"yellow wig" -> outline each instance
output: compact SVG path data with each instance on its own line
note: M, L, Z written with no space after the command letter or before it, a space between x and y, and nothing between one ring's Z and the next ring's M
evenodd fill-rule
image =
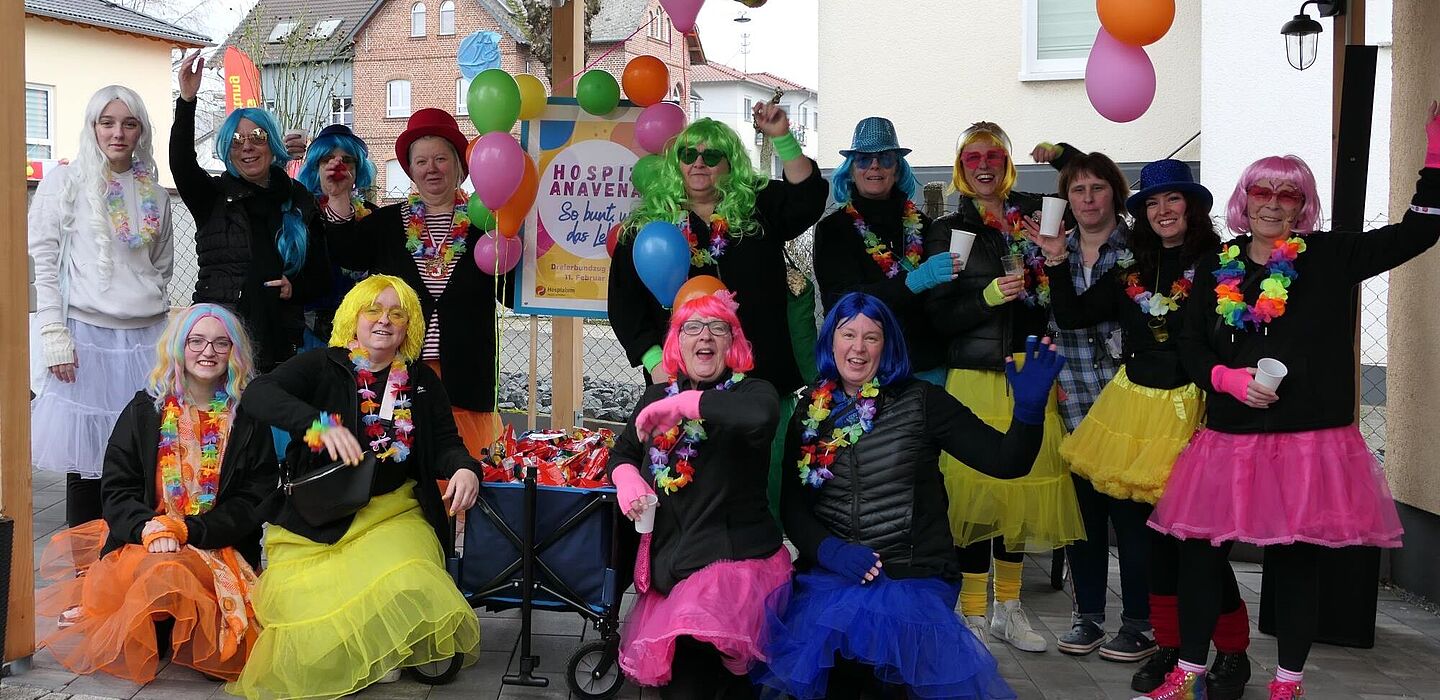
M408 318L406 338L398 353L406 363L412 362L420 356L427 324L416 292L403 280L394 276L377 274L360 281L347 293L335 313L332 333L329 343L330 347L349 347L357 338L359 313L374 304L379 295L388 288L394 289Z
M965 179L960 155L967 146L981 140L986 140L1004 150L1007 155L1006 171L1001 181L998 192L1002 200L1008 196L1017 179L1017 174L1014 164L1010 139L1006 133L997 125L991 122L981 121L973 124L960 135L956 148L956 153L952 170L951 192L959 191L965 197L974 198L976 194Z

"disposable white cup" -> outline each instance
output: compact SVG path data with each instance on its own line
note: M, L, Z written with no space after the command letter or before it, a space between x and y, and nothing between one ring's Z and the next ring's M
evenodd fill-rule
M960 267L964 268L976 238L976 234L964 230L952 229L952 235L949 248L949 252L958 256Z
M1271 358L1262 358L1257 362L1255 380L1259 384L1273 391L1276 390L1288 372L1286 365L1279 361Z
M639 518L635 520L635 528L637 533L642 534L651 533L654 528L656 512L658 505L658 497L653 494L647 494L640 499L644 505L644 509Z
M287 139L293 136L299 136L304 140L308 141L308 131L304 129L291 129L284 132L284 138Z
M1042 216L1040 226L1040 235L1046 237L1055 237L1059 235L1062 225L1063 217L1067 204L1066 200L1054 197L1044 196L1042 206Z

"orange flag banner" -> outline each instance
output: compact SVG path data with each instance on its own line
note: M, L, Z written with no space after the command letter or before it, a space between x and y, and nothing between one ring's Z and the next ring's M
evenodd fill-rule
M226 115L240 108L261 106L261 94L259 73L251 59L242 51L232 46L226 48L224 56L224 69L226 84Z

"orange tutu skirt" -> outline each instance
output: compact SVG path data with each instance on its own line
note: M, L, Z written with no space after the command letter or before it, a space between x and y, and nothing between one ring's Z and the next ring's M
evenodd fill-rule
M186 546L176 553L150 553L142 545L127 545L99 558L109 530L104 520L96 520L56 534L42 556L40 577L56 582L37 593L37 613L58 618L74 607L73 624L60 628L40 641L65 668L82 675L100 671L143 685L156 677L160 660L155 623L168 617L175 619L170 641L171 661L228 681L237 678L260 631L247 602L245 614L249 624L239 631L226 626L211 564L196 548ZM236 562L252 577L248 565L230 550L229 561Z

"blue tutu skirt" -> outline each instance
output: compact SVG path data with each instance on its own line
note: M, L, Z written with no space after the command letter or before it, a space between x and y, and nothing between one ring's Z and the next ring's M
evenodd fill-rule
M819 568L798 575L793 583L777 590L766 600L769 628L768 663L752 675L764 687L804 700L824 697L836 655L873 667L878 678L885 683L904 686L912 698L1013 698L1017 697L1000 676L996 662L953 611L960 588L938 578L898 579L884 577L866 586Z

